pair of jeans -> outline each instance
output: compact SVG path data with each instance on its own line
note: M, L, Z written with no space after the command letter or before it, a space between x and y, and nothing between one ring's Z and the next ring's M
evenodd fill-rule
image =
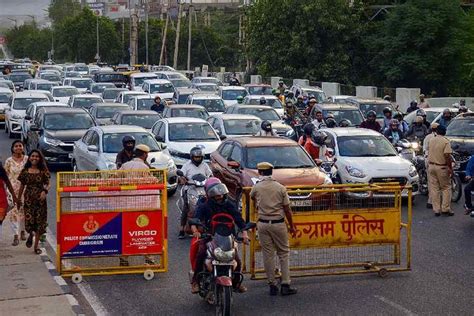
M471 179L469 183L465 186L464 190L465 200L465 204L467 208L472 209L472 204L471 191L474 191L474 179Z

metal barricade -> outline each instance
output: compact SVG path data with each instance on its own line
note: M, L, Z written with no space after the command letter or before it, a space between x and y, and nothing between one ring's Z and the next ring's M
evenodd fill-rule
M367 184L335 185L315 187L287 187L297 233L290 235L290 269L292 276L304 276L346 274L377 272L381 277L385 277L389 271L407 271L411 269L411 245L412 191L410 186L402 186L398 183L384 183L380 184ZM250 246L243 247L243 270L250 273L252 280L265 278L261 248L258 239L258 233L252 232ZM242 212L247 221L257 221L258 217L255 203L249 197L251 188L245 188L242 200ZM402 198L407 199L407 213L402 217Z
M57 269L62 276L72 276L73 282L79 283L84 275L106 275L140 273L148 280L154 278L154 272L167 272L167 207L166 170L152 169L148 170L122 170L87 172L59 172L57 176Z

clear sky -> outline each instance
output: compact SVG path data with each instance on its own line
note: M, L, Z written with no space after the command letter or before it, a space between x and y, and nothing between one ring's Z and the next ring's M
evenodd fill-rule
M27 15L44 16L46 13L42 10L47 8L51 0L0 0L0 15Z

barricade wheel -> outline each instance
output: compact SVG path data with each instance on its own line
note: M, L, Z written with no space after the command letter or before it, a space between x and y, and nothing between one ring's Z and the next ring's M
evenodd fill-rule
M72 281L74 284L78 284L82 282L82 275L79 273L74 273L72 276Z
M378 276L382 278L384 278L388 276L388 270L384 268L381 268L378 272Z
M154 277L154 272L151 270L146 270L143 275L145 279L145 280L149 281L153 279Z

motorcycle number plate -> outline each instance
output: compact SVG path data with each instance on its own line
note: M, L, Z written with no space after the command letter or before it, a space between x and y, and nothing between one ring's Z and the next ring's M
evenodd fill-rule
M293 207L311 207L312 205L312 201L310 200L290 200L290 205Z
M227 263L221 262L214 260L212 261L212 265L221 266L230 266L231 264L232 263Z

